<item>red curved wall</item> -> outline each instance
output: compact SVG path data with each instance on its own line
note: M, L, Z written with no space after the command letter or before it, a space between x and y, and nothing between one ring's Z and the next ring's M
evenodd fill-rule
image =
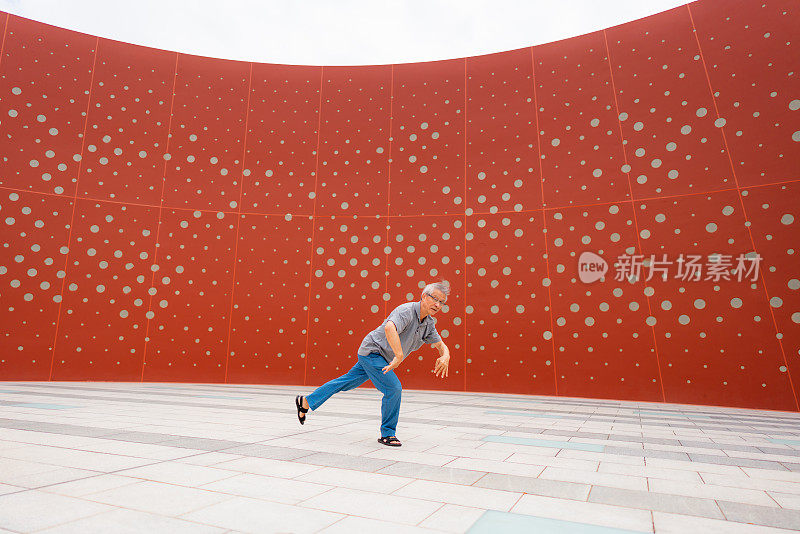
M800 276L797 259L800 180L797 3L705 0L631 23L550 44L479 57L415 64L348 67L283 66L211 59L118 43L3 14L0 61L0 226L0 378L7 380L119 380L319 384L351 367L359 342L394 306L419 296L419 282L448 278L454 288L438 326L453 354L449 380L432 377L433 352L419 351L398 371L406 387L629 399L797 410L800 379ZM675 261L682 255L747 255L763 257L757 279L682 280L674 263L668 276L617 281L614 265L623 254ZM578 257L589 250L612 264L604 279L588 284L579 279Z

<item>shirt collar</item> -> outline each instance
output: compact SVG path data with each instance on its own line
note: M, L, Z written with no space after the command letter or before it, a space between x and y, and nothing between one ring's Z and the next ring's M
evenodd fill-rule
M420 321L421 305L421 301L415 301L413 308L416 316L417 324L424 324L425 322L429 322L434 320L431 315L427 315L424 320Z

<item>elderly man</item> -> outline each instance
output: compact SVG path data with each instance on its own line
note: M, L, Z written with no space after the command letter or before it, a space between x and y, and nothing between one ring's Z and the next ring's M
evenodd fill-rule
M447 281L426 285L422 292L420 301L402 304L394 309L381 325L365 336L358 350L358 361L348 373L326 383L307 396L296 396L299 423L304 424L308 409L316 410L335 393L354 389L369 379L383 394L381 436L378 440L382 445L398 447L402 445L395 434L398 421L402 387L399 379L394 371L409 354L422 346L423 342L431 344L438 350L440 356L436 361L433 371L437 377L447 378L450 355L448 347L444 344L436 329L434 316L446 302L451 287Z

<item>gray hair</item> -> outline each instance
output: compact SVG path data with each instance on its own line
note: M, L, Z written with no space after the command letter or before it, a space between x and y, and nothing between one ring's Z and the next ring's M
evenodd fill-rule
M427 284L423 289L421 295L430 294L434 291L440 291L446 296L450 294L450 285L448 281L442 280L443 281Z

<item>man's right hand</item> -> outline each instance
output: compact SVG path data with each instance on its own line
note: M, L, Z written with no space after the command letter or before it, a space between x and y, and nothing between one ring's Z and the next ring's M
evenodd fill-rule
M385 374L386 374L399 366L402 360L396 357L389 364L382 369L384 375Z

